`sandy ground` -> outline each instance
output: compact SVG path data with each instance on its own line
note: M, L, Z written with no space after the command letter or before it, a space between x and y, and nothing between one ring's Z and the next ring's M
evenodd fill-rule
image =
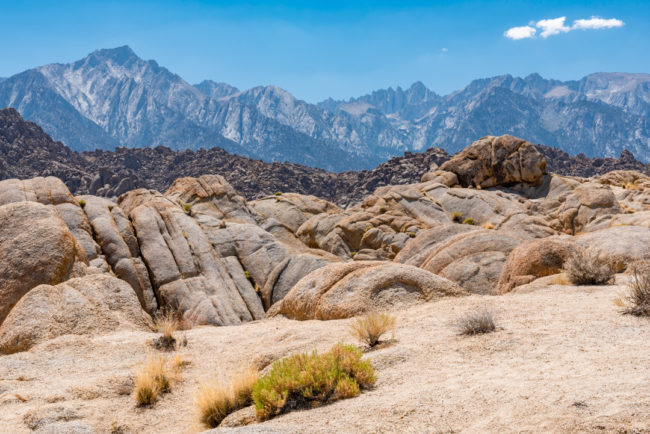
M576 287L555 285L503 296L476 296L447 299L397 312L398 322L394 344L366 353L376 367L378 380L375 388L358 397L311 410L291 413L257 426L287 432L409 432L418 433L539 432L650 433L650 320L621 315L613 300L622 293L624 286ZM178 352L191 362L184 370L182 382L150 409L136 408L129 385L137 365L152 350L150 343L155 334L126 332L92 338L75 336L62 337L23 353L0 357L0 433L23 433L58 418L85 421L99 433L119 432L128 433L193 433L203 430L195 421L193 394L200 382L226 377L258 356L279 357L306 350L326 350L338 341L354 342L347 332L349 320L301 322L278 318L235 327L201 327L185 332L189 345ZM459 337L454 323L461 315L485 305L494 312L500 329L491 335Z

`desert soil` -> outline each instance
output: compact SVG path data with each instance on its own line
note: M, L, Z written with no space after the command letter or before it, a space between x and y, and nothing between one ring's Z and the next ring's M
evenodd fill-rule
M602 432L650 433L650 320L623 315L614 300L623 293L625 286L578 287L554 285L525 287L508 295L449 298L396 312L398 323L393 342L365 354L373 361L378 379L375 388L356 398L337 402L320 408L290 413L256 426L256 432L351 432L476 433ZM81 420L100 433L192 433L204 430L196 421L192 396L201 382L224 379L248 363L315 349L323 352L339 341L354 342L347 330L351 320L302 321L274 318L232 327L203 326L184 332L188 345L171 354L181 354L189 363L175 388L150 408L137 408L129 388L136 368L152 350L151 343L155 333L124 332L96 337L64 336L35 347L27 352L0 357L0 433L25 433L57 419ZM494 312L499 328L495 333L468 337L458 336L456 319L484 305Z

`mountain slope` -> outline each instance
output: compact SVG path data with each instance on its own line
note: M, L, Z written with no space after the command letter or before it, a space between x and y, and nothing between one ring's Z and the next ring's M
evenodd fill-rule
M385 89L345 101L326 100L318 104L310 104L275 86L260 86L241 91L230 85L207 80L193 86L152 60L143 60L126 46L113 49L97 50L78 62L42 66L0 81L0 106L16 107L28 119L39 123L47 133L76 150L114 149L118 146L143 147L162 145L175 150L220 147L230 152L267 161L288 161L335 171L370 169L396 155L437 146L454 153L485 134L512 134L575 154L582 153L590 157L615 157L627 148L644 161L650 161L650 74L603 73L593 74L576 81L547 80L536 74L521 78L508 75L476 80L464 88L446 96L438 95L418 81L408 88Z

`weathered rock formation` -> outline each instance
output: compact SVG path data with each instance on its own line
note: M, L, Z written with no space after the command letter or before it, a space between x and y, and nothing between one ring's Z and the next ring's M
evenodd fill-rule
M388 262L372 261L356 261L351 263L333 264L314 271L299 281L283 299L269 312L274 315L282 314L294 319L304 320L309 319L319 319L323 320L350 317L374 310L380 310L402 306L446 296L464 295L464 291L448 280L416 267Z
M143 310L133 290L126 282L106 274L75 278L54 286L48 285L40 285L32 289L22 297L0 326L0 353L13 353L27 350L38 343L67 334L105 334L121 329L148 329L151 319Z

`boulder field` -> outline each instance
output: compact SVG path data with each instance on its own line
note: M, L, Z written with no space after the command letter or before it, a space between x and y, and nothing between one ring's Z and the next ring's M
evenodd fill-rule
M385 310L471 294L505 294L540 277L561 273L564 262L577 247L595 248L622 273L634 262L650 258L650 177L634 171L616 171L591 179L548 174L544 157L530 142L510 136L482 138L424 176L420 183L379 187L357 205L343 208L317 197L293 193L279 193L248 202L219 174L177 179L165 193L141 188L123 193L116 201L90 195L73 196L62 181L54 177L0 181L0 352L14 353L62 335L106 333L124 328L146 328L152 316L162 310L173 310L193 325L231 326L280 315L297 320L346 318L373 310Z

